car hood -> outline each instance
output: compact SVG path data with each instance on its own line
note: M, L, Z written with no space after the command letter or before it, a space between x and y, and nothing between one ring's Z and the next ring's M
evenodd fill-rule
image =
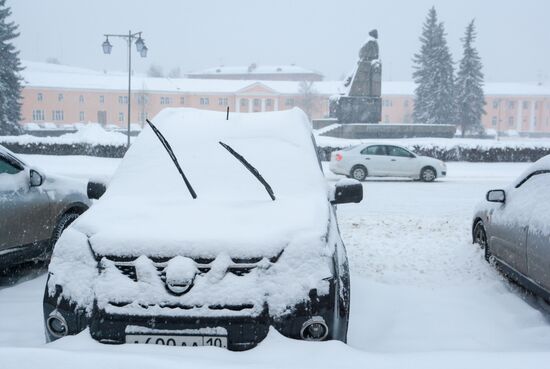
M329 205L327 200L311 195L297 199L278 199L274 201L237 201L179 200L171 198L128 201L128 199L102 199L75 222L74 227L89 237L90 244L96 254L118 257L135 257L143 255L153 258L172 257L178 255L195 258L213 258L222 253L238 258L265 257L269 258L278 255L288 244L305 243L313 247L323 244L326 236L329 217Z

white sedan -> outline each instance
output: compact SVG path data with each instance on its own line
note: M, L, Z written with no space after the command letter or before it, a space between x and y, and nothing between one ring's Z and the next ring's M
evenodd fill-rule
M446 164L442 161L434 158L416 155L405 148L396 145L378 144L371 143L351 147L340 151L336 151L331 154L330 169L333 173L347 176L360 181L364 180L367 176L372 177L405 177L421 180L425 182L430 182L438 178L446 176Z

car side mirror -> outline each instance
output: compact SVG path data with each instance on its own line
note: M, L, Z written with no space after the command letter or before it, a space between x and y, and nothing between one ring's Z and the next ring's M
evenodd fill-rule
M486 195L486 199L488 202L505 203L506 199L506 194L504 190L499 189L497 190L492 190L488 191Z
M363 197L363 188L362 184L358 181L353 179L342 179L336 183L334 188L334 192L330 200L331 204L358 203L362 201Z
M98 182L89 181L87 187L87 194L89 199L93 199L96 200L100 198L106 191L106 185L102 183Z
M30 169L30 186L33 187L38 187L42 185L44 181L44 177L37 171L33 169Z

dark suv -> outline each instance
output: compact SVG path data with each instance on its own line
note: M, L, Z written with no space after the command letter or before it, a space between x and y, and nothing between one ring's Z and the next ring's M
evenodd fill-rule
M8 150L0 145L0 270L7 268L20 263L48 258L53 245L64 229L89 207L90 201L87 196L87 186L85 182L70 179L47 175L27 165Z
M308 340L347 340L350 286L347 256L336 223L335 204L361 201L363 193L360 182L347 179L329 189L321 170L307 117L301 110L259 114L233 114L227 121L225 114L189 109L165 109L155 118L151 128L144 130L128 151L103 197L62 235L54 251L44 298L44 317L48 341L78 333L88 327L92 338L104 343L138 343L180 346L217 346L235 350L251 349L267 336L270 325L287 337Z

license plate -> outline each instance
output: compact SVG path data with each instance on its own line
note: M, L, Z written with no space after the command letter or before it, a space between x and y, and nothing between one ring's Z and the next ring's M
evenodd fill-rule
M140 334L138 335L126 335L126 343L145 344L153 344L171 346L182 346L184 347L189 346L193 347L202 346L212 346L224 348L227 348L227 337L223 336L191 336L159 335L144 335Z

